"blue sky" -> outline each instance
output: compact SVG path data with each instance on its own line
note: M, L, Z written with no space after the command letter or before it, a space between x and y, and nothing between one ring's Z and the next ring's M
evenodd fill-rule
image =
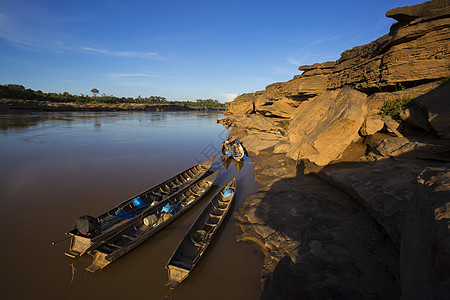
M174 0L170 1L134 0L123 1L109 0L0 0L0 84L20 84L32 89L47 92L68 92L74 94L90 94L91 88L97 88L101 94L130 97L164 96L169 100L191 100L211 98L224 102L232 100L236 95L261 90L271 83L289 80L300 73L298 66L338 59L342 52L355 46L366 44L387 33L394 20L385 17L386 11L395 7L412 5L424 2L411 0L341 1L271 1L235 0L220 1Z

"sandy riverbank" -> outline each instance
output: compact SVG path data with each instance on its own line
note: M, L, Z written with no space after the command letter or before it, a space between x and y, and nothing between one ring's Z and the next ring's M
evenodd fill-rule
M0 99L0 110L9 110L13 109L45 111L224 111L224 109L217 108L197 107L192 107L170 104L147 104L127 103L117 104L95 103L66 103L60 102L38 101L26 100Z

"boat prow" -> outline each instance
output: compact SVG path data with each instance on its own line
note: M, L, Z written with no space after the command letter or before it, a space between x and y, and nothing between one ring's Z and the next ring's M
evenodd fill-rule
M106 258L106 254L98 251L95 251L95 250L90 253L93 258L93 260L92 264L87 267L86 270L93 273L103 268L110 263Z
M169 283L172 289L173 288L174 288L180 283L187 278L190 272L190 271L185 268L181 268L173 265L168 265L167 267L168 271Z

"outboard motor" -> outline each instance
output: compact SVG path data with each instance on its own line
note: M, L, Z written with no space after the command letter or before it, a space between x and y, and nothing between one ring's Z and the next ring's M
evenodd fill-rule
M97 219L91 216L87 215L77 218L76 220L73 224L71 231L75 230L79 233L83 235L90 235L94 234L99 231L100 227L100 224Z

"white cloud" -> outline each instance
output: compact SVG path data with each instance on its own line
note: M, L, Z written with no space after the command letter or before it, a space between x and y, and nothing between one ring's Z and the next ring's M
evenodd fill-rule
M225 101L228 102L232 101L239 95L235 93L227 93L222 95L225 97Z
M300 65L300 62L296 59L291 56L289 56L286 58L288 62L289 63L293 65L298 65L296 66Z
M157 75L152 74L136 73L108 73L107 76L111 78L115 78L132 77L160 77Z
M76 21L68 15L56 17L40 6L30 1L24 1L17 0L13 1L0 1L0 38L15 46L30 51L59 52L62 50L74 50L64 44L63 40L67 40L69 35L63 29L62 22L72 22Z
M0 14L0 38L16 44L24 45L28 45L29 41L25 40L24 38L19 35L21 35L17 27L18 27L16 20L11 16L1 13Z
M288 54L286 58L285 58L288 63L296 66L305 65L310 65L315 63L319 63L331 60L335 60L339 58L341 51L339 50L342 46L342 41L347 41L349 37L348 34L341 34L339 35L332 35L321 38L312 39L307 41L297 41L298 46L293 48L297 48L296 50Z
M134 58L154 59L158 58L158 53L154 52L145 52L125 51L113 51L105 49L101 49L90 47L83 47L80 49L91 52L99 53L111 56L115 56L133 58Z

